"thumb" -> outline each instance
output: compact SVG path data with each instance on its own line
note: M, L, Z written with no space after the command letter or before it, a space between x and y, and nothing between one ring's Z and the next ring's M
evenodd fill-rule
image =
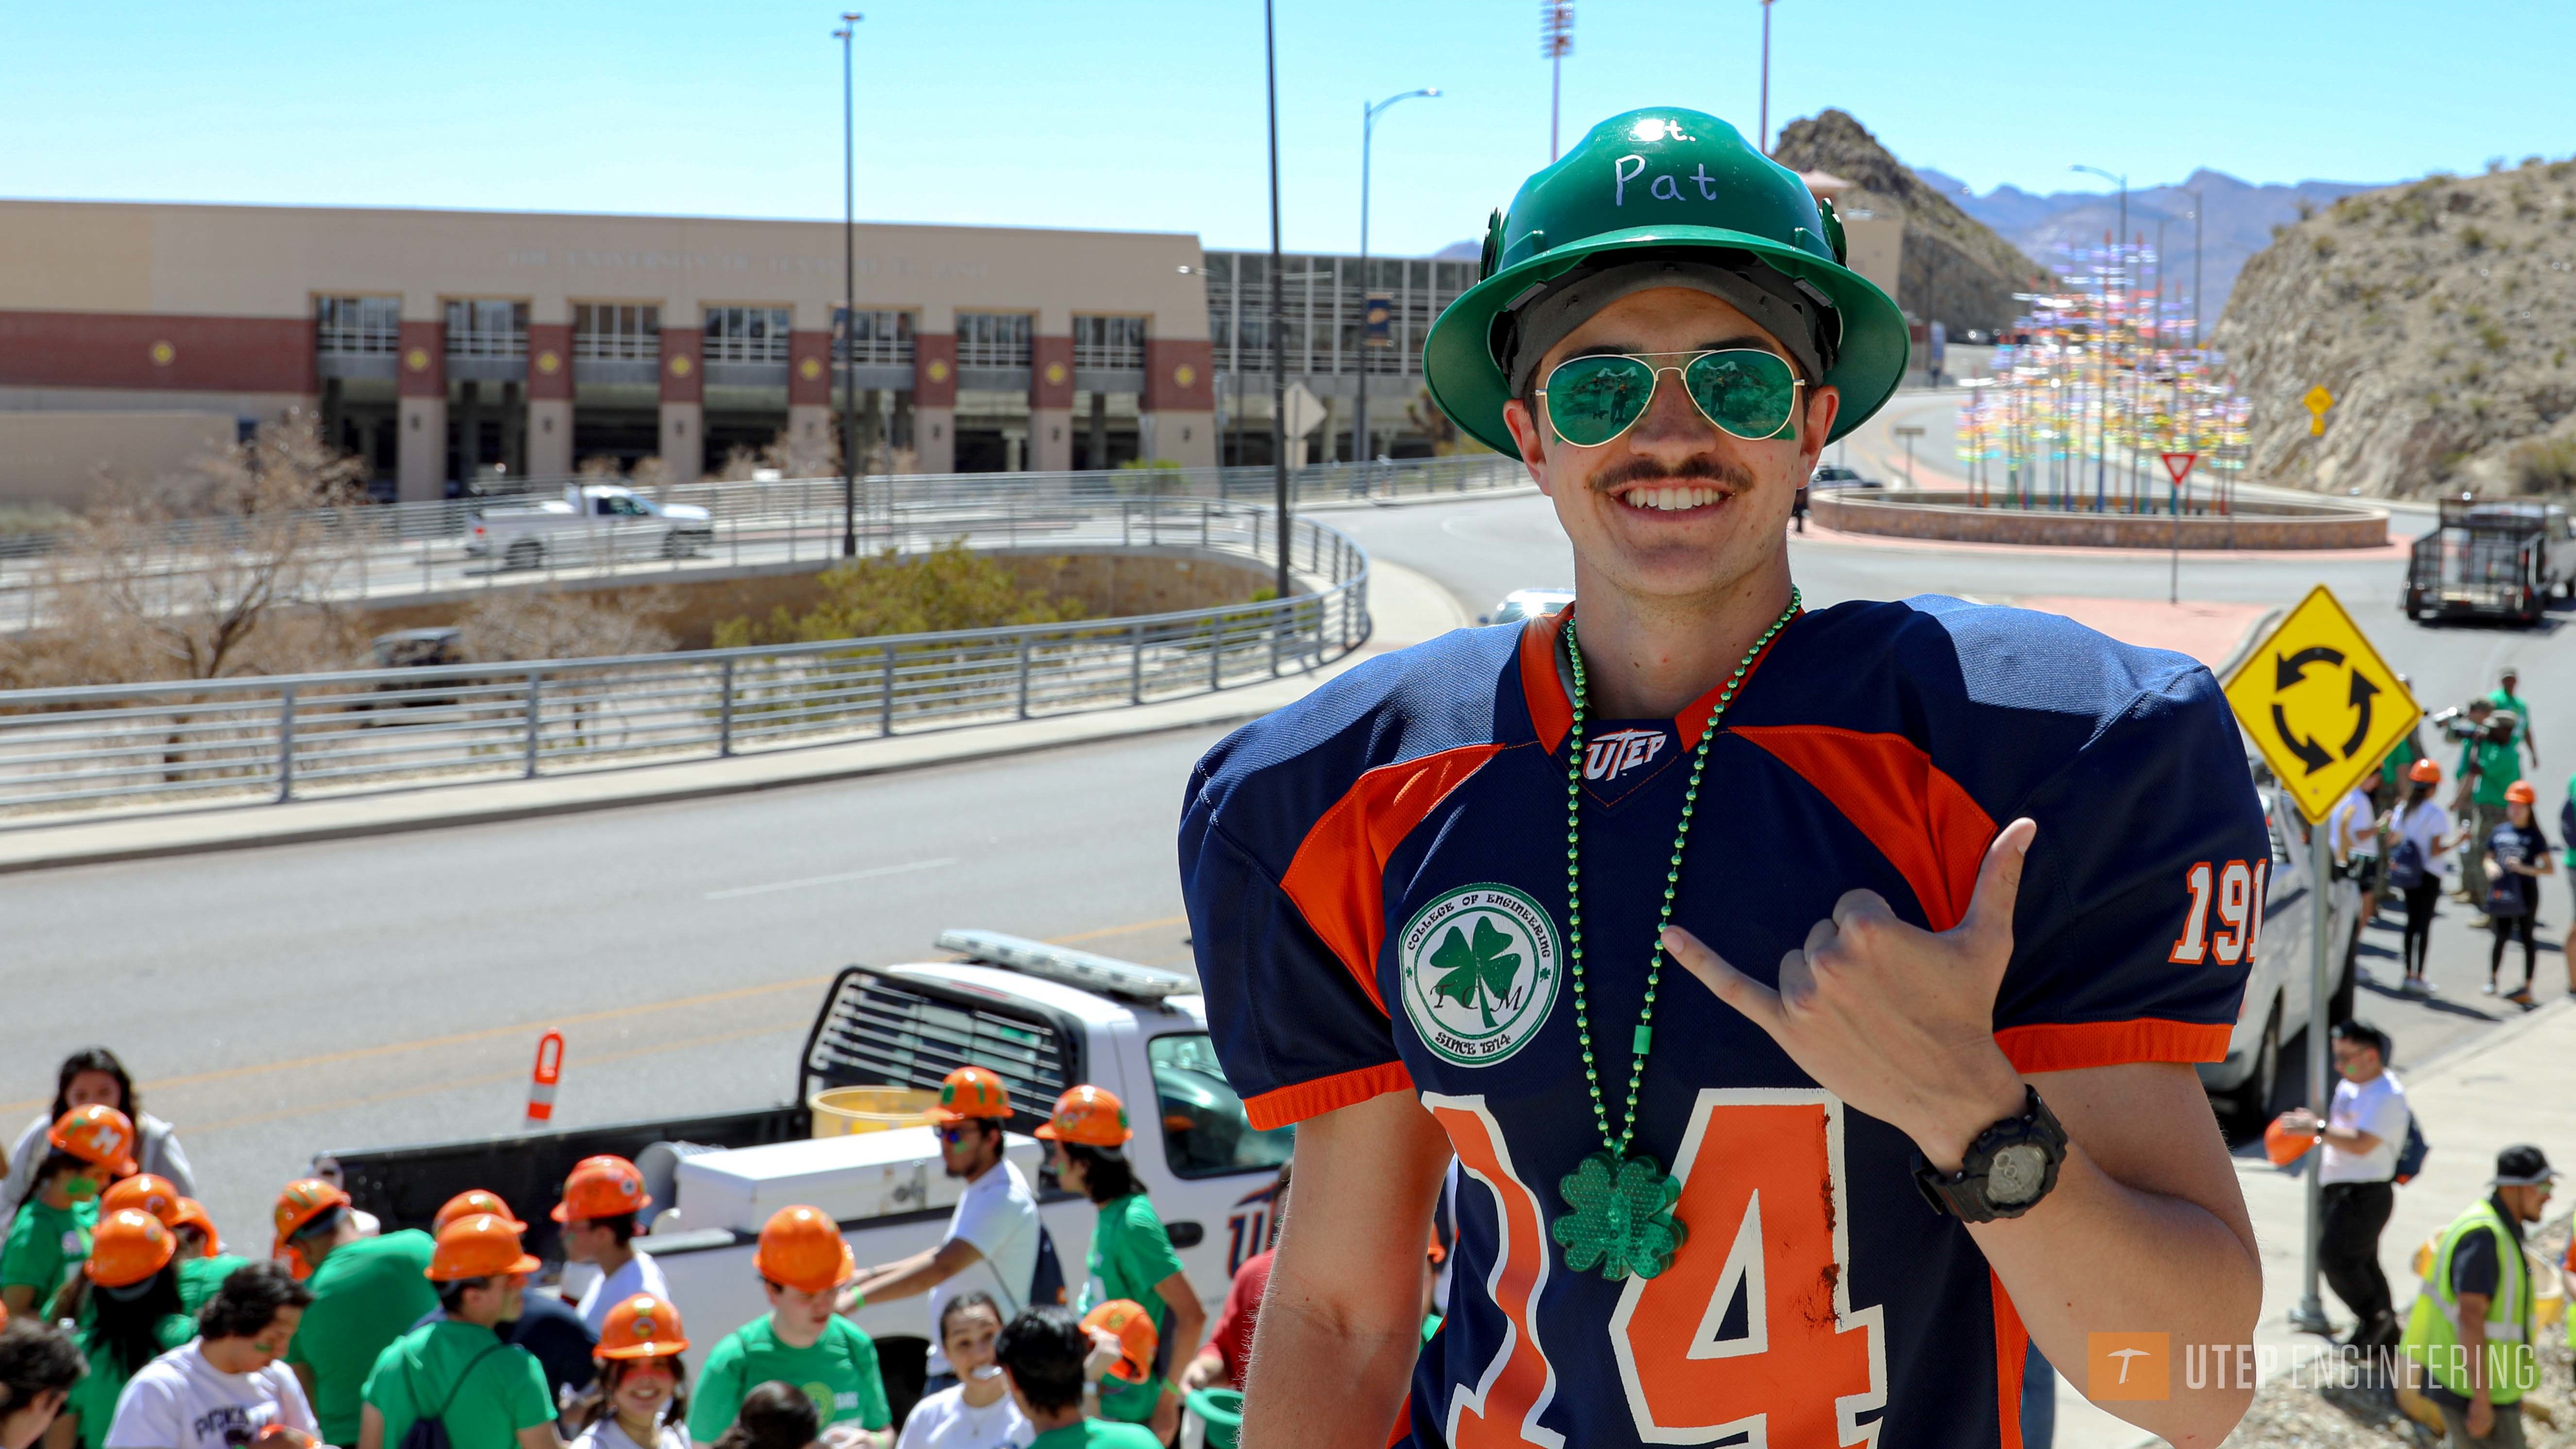
M2010 949L2014 913L2029 847L2037 832L2036 822L2023 816L2009 823L1991 842L1982 860L1971 902L1956 931L1980 942L1990 942L2006 954Z

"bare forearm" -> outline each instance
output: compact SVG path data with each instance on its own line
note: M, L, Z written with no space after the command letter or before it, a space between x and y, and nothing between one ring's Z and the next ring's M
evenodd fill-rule
M1246 1377L1245 1418L1241 1443L1248 1449L1301 1449L1317 1445L1375 1445L1385 1443L1402 1404L1419 1345L1419 1325L1360 1327L1347 1313L1317 1300L1287 1297L1275 1276L1258 1321ZM1314 1392L1317 1384L1335 1385L1331 1393Z
M2092 1358L2088 1334L2110 1332L2162 1333L2176 1359L2191 1345L2246 1343L2260 1313L2260 1268L2251 1248L2212 1212L2183 1199L2125 1186L2105 1173L2078 1143L2070 1146L2055 1191L2023 1218L1969 1227L2043 1354L2083 1389ZM2237 1423L2251 1399L2251 1385L2216 1384L2193 1390L2174 1372L2171 1397L2163 1401L2113 1400L2102 1406L2184 1449L2217 1442Z

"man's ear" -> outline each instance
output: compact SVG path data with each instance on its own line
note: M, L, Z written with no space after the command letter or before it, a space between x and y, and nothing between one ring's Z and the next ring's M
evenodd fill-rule
M1547 475L1543 431L1528 405L1516 398L1506 402L1503 415L1518 447L1521 459L1542 494L1552 496Z
M1839 389L1831 385L1822 385L1810 390L1802 428L1801 451L1811 469L1832 435L1834 421L1838 418L1841 398Z

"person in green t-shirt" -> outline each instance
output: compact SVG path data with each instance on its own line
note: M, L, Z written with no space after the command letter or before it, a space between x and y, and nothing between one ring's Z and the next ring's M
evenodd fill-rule
M1116 1359L1114 1347L1095 1357L1093 1339L1070 1310L1053 1305L1027 1309L1005 1326L995 1345L996 1357L1021 1412L1037 1432L1030 1449L1159 1449L1164 1441L1144 1426L1083 1414L1083 1395L1099 1380L1101 1367Z
M114 1419L118 1399L132 1376L164 1351L184 1345L196 1336L196 1323L182 1311L173 1259L177 1242L165 1225L146 1211L125 1209L111 1213L97 1229L67 1316L82 1324L78 1335L89 1373L72 1389L58 1422L73 1424L81 1449L102 1449Z
M835 1312L840 1288L857 1276L854 1260L833 1219L815 1207L795 1206L779 1210L763 1227L754 1261L772 1310L724 1337L711 1351L691 1395L687 1430L695 1444L711 1445L733 1425L749 1391L775 1380L799 1387L815 1404L824 1444L832 1449L883 1449L892 1442L892 1417L874 1345L862 1330Z
M2527 702L2518 696L2518 672L2515 666L2506 665L2499 672L2499 685L2485 697L2496 707L2514 713L2518 725L2516 742L2528 750L2531 763L2535 765L2539 763L2533 732L2533 717Z
M326 1443L345 1446L357 1443L364 1386L383 1351L438 1306L439 1296L427 1276L436 1248L431 1237L414 1229L363 1237L342 1189L314 1178L288 1185L274 1211L280 1244L311 1271L307 1284L314 1295L285 1358L303 1385Z
M1137 1186L1124 1150L1133 1135L1118 1097L1104 1089L1084 1084L1062 1094L1050 1121L1035 1130L1049 1144L1050 1161L1064 1187L1087 1195L1098 1210L1087 1261L1087 1277L1076 1309L1084 1313L1114 1299L1129 1299L1155 1312L1160 1337L1155 1372L1144 1384L1105 1384L1100 1393L1101 1414L1107 1418L1149 1425L1159 1438L1168 1442L1179 1428L1180 1396L1168 1365L1189 1363L1202 1344L1206 1313L1155 1210Z
M454 1449L561 1449L554 1425L557 1410L540 1362L524 1348L503 1342L495 1326L516 1320L523 1310L526 1276L543 1265L523 1251L515 1224L491 1213L453 1220L437 1238L432 1261L424 1271L445 1317L402 1334L382 1349L365 1379L357 1449L382 1449L399 1445L419 1419L437 1418ZM312 1312L309 1308L298 1341L311 1331Z
M71 1283L74 1270L90 1253L90 1233L98 1220L98 1199L109 1183L135 1172L133 1124L121 1111L98 1103L70 1108L46 1132L47 1153L34 1167L28 1197L21 1202L0 1248L0 1306L17 1315L53 1316L54 1298Z
M2464 744L2460 764L2462 804L2472 823L2471 841L2484 841L2507 819L2507 790L2521 779L2520 756L2514 743L2519 720L2511 711L2496 709L2487 714L2482 733ZM2483 912L2490 886L2480 852L2466 850L2462 857L2464 885L2472 905Z

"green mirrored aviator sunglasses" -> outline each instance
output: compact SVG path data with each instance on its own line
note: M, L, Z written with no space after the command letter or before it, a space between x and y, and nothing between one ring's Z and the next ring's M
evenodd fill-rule
M1753 441L1775 438L1792 429L1803 384L1788 361L1772 353L1750 347L1688 353L1600 354L1571 357L1550 370L1536 396L1551 425L1564 440L1579 447L1599 447L1617 439L1644 415L1663 373L1679 373L1685 393L1710 424L1737 438ZM1686 359L1658 366L1656 359Z

